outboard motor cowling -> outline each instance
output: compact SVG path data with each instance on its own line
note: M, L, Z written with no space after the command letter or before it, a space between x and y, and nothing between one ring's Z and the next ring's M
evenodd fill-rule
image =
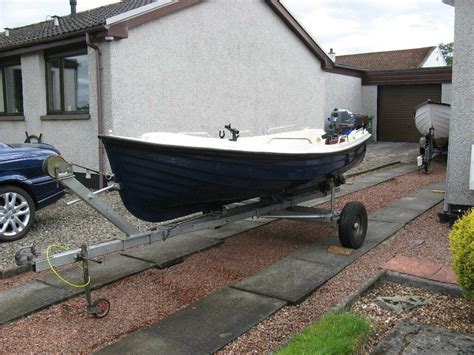
M346 135L350 133L353 129L358 129L364 126L367 122L368 117L364 115L355 114L348 110L344 109L339 109L335 108L332 112L330 117L328 117L325 123L325 129L326 133L333 134L342 134Z

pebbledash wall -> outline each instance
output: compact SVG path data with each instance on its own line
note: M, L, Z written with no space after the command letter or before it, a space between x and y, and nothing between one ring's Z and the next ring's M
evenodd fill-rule
M331 73L325 73L325 81L326 85L325 92L325 100L324 113L326 118L334 108L343 109L348 109L353 112L358 113L362 113L362 100L361 79L362 78Z
M472 54L474 50L474 0L456 0L452 1L448 0L444 2L455 6L455 23L453 77L452 87L453 93L450 127L446 200L448 204L455 205L474 206L474 187L469 188L470 169L474 169L474 160L471 148L474 144L474 58Z
M377 121L378 99L378 85L364 85L361 89L361 112L362 112L373 117L372 127L372 131L373 139L377 141Z
M0 116L0 141L11 143L23 142L26 138L25 132L36 135L42 134L43 141L57 147L65 157L78 164L97 168L98 164L97 133L97 123L96 106L90 107L90 119L69 119L75 117L70 115L68 119L53 119L60 116L47 116L46 84L45 63L43 50L34 53L22 54L21 59L22 79L23 83L24 113L24 120L2 120L6 117ZM95 76L93 55L88 55L91 60L89 67L89 77L91 81ZM95 95L94 88L91 84L91 97Z
M252 135L263 134L273 127L293 125L299 128L306 127L322 128L325 119L334 105L329 99L334 91L338 91L338 105L357 110L360 106L360 79L339 75L328 74L321 70L321 63L270 8L262 1L208 1L129 30L129 38L103 45L105 61L109 62L110 70L104 73L106 121L110 122L114 135L135 135L150 131L202 131L214 136L228 123ZM347 90L334 90L344 88L344 78L351 84ZM333 86L333 77L339 78Z

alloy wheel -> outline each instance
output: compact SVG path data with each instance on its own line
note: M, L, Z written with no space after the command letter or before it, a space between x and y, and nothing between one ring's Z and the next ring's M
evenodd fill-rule
M14 192L6 192L0 195L0 233L7 237L12 237L17 235L23 231L28 226L31 216L30 208L28 202L25 197L18 193Z

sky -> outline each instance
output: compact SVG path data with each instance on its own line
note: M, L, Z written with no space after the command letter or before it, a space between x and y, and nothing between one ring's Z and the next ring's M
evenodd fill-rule
M430 46L453 41L454 23L454 8L445 4L440 0L280 0L291 12L326 52L332 47L337 55ZM69 0L0 0L0 29L7 27L12 28L46 20L47 16L56 15L67 15L69 11ZM78 12L115 2L118 0L78 0Z
M452 42L454 35L454 8L445 4L440 0L296 0L281 0L284 4L326 52L332 47L337 55L422 47Z

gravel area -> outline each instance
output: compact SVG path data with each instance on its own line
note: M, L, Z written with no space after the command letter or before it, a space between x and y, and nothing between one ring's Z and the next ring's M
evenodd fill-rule
M373 349L392 328L401 320L406 319L422 323L445 327L450 330L454 331L474 334L474 304L463 298L452 297L438 293L394 283L387 282L364 296L353 305L352 310L370 321L374 328L369 337L359 351L363 354L369 354ZM377 297L397 296L399 295L413 295L427 297L431 300L431 304L415 308L398 315L392 311L386 310L373 303Z
M249 231L235 238L230 238L221 246L202 253L194 254L182 263L163 270L151 269L108 286L94 293L108 298L111 303L111 312L107 318L97 321L86 314L84 298L80 297L69 300L10 324L0 327L0 342L4 353L17 352L26 349L30 352L91 352L130 332L153 323L218 289L230 285L267 267L286 256L320 238L325 238L328 231L316 230L309 225L298 226L296 234L296 222L286 223L279 222L266 227Z
M15 352L27 349L32 352L89 352L94 351L137 329L154 323L219 288L234 284L240 280L259 271L312 242L335 234L328 226L290 221L277 221L226 240L223 245L190 257L180 264L164 270L151 269L103 288L95 293L109 298L112 305L111 315L99 321L90 318L85 312L83 296L72 299L7 325L0 327L0 340L3 352ZM326 284L299 306L285 308L226 347L226 352L240 352L266 351L277 347L353 291L377 270L379 262L390 259L395 254L408 250L419 255L422 250L437 250L446 244L447 226L436 224L436 212L432 211L400 232L392 244L388 243L358 260ZM439 171L429 175L415 173L400 177L364 191L372 198L365 200L369 210L390 202L388 191L397 191L392 199L404 194L398 180L402 179L404 185L420 187L444 176L442 166ZM0 287L9 287L32 278L33 273L28 273L9 280L0 280ZM415 237L427 239L424 244L416 246L408 245L418 224L423 225L424 234ZM437 258L445 258L449 264L449 252L445 255L437 253ZM355 200L356 193L343 199ZM433 225L439 231L433 233Z
M358 201L364 203L368 212L372 212L385 206L392 201L400 198L418 190L424 186L432 183L444 181L445 175L445 166L437 163L429 175L416 171L390 180L390 186L386 185L388 182L374 186L368 190L363 190L341 197L336 200L336 208L341 210L347 202L354 201ZM357 175L354 179L348 181L355 181L362 177ZM327 203L322 206L328 207L330 203Z
M301 304L293 307L286 307L281 310L226 346L220 353L259 353L277 349L287 342L296 334L300 332L307 326L315 322L325 313L360 288L370 277L374 276L382 265L396 255L400 254L405 256L429 260L444 265L450 265L451 261L448 238L449 226L438 222L437 213L443 209L441 203L414 220L390 238L355 261L317 290ZM412 240L423 240L423 244L414 244ZM378 197L374 195L374 200Z
M118 237L123 238L124 234L117 228L109 222L97 212L83 202L80 202L70 206L66 206L66 202L74 199L73 194L68 194L53 205L37 212L36 222L26 237L18 241L6 243L0 243L0 269L6 269L15 266L14 256L17 250L24 247L29 247L34 244L37 251L43 253L46 247L51 244L62 244L69 248L75 248L84 243L89 245L114 239ZM149 228L152 224L140 220L132 216L125 208L121 201L117 192L102 194L102 198L119 213L141 230Z

